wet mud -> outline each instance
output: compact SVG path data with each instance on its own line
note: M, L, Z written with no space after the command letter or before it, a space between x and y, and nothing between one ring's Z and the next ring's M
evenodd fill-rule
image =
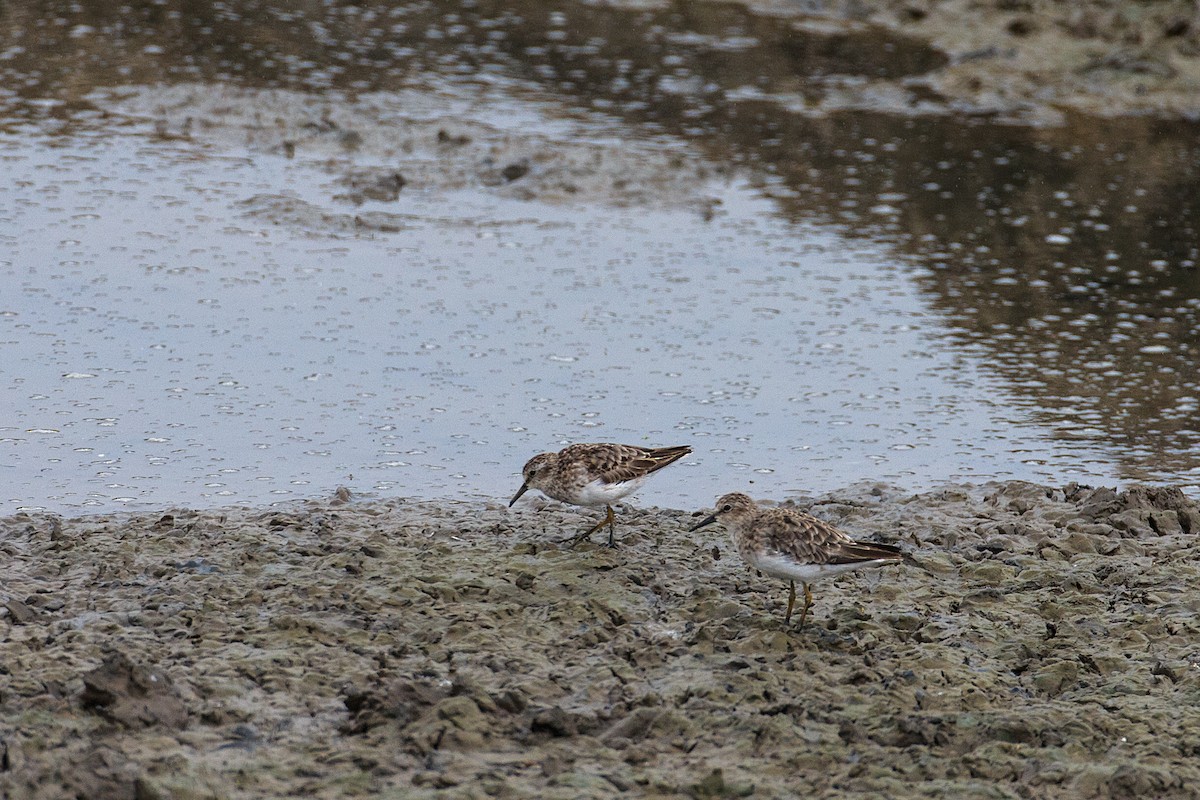
M944 0L935 3L906 0L834 0L810 11L839 27L873 25L927 46L944 55L946 60L899 84L882 83L874 94L900 100L900 105L935 107L1038 124L1061 124L1066 110L1104 117L1137 114L1197 120L1200 83L1200 12L1194 3L1180 0L1133 3L1084 2L1058 3L1047 0ZM793 14L791 4L770 0L754 0L748 6L764 13Z
M617 94L597 110L617 108L663 71L678 77L657 99L669 105L672 95L709 92L712 80L740 79L748 92L794 95L801 105L818 114L851 108L908 113L963 113L1037 124L1061 124L1066 109L1105 116L1134 113L1195 120L1200 112L1200 14L1191 0L1124 3L1035 0L835 0L802 3L760 0L743 3L626 0L612 3L482 1L466 4L337 2L299 8L290 3L265 2L231 8L219 3L158 2L116 7L106 3L53 1L45 3L8 3L0 12L5 37L0 66L30 77L11 86L24 95L46 89L79 101L92 85L210 80L276 87L378 91L433 73L492 76L508 69L534 82L547 79L562 91Z
M701 510L625 509L618 517L619 548L561 543L595 520L557 503L481 504L335 498L278 508L84 517L21 515L0 519L0 545L6 564L0 634L0 794L24 798L367 797L740 797L842 796L1005 797L1191 797L1200 781L1200 717L1193 709L1200 682L1197 544L1200 508L1173 488L1053 487L1013 482L906 494L886 485L867 484L793 501L856 535L899 544L920 562L819 584L806 628L783 625L786 585L750 573L717 527L687 534Z
M561 119L561 109L551 103L502 93L448 87L351 96L328 91L316 102L311 94L285 90L266 91L228 86L186 83L168 87L122 87L93 98L112 116L129 124L152 122L159 139L189 140L226 152L245 148L259 157L296 159L316 164L330 176L329 208L322 208L289 194L261 194L244 201L247 216L332 234L368 229L395 232L411 224L413 217L378 209L403 198L405 207L447 193L467 191L521 201L534 201L554 205L587 203L613 207L680 208L709 212L720 201L708 194L712 184L730 180L731 169L655 138L621 140L614 126L593 119Z

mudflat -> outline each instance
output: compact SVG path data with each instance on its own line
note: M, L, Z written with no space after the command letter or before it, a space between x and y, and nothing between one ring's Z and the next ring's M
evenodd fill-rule
M899 544L919 562L816 584L814 608L804 629L782 624L787 585L749 572L717 525L689 534L701 510L625 509L618 517L618 548L562 542L594 523L593 515L555 503L356 500L346 495L281 507L88 516L16 515L0 520L5 579L0 613L0 792L14 798L434 797L784 796L999 797L1190 797L1200 781L1198 546L1200 508L1176 489L1057 487L1008 482L908 494L884 485L861 484L794 503L860 537Z

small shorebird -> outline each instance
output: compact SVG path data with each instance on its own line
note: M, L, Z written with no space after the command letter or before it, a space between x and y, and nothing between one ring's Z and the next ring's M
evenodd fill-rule
M538 489L550 498L579 506L607 508L607 515L599 523L576 538L576 542L587 537L607 524L610 529L608 547L614 547L614 514L611 504L638 490L648 476L692 452L689 446L654 448L608 443L580 443L571 445L556 453L542 453L530 459L523 468L524 482L510 502L510 507L530 488Z
M745 562L764 573L790 581L790 591L785 624L790 621L796 597L795 581L803 582L805 600L800 622L802 628L813 599L809 584L815 580L862 568L898 563L906 558L896 546L881 543L856 541L834 526L799 510L787 508L759 509L751 498L742 493L729 493L717 499L715 512L690 529L695 531L716 521L724 522L731 534L734 545Z

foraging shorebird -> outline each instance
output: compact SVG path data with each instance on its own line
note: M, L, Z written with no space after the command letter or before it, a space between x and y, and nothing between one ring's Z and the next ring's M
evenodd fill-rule
M795 581L801 581L805 599L800 622L802 628L812 603L811 582L866 567L875 567L900 562L906 558L896 546L883 543L856 541L834 526L799 510L787 508L760 509L746 494L729 493L716 500L715 512L690 529L694 531L715 522L723 522L731 534L734 546L746 563L768 575L790 581L790 591L785 624L790 621L796 597Z
M575 505L608 509L606 516L596 525L577 537L576 542L587 537L607 524L610 530L608 546L614 547L614 515L612 504L638 490L647 477L692 452L689 446L654 448L608 443L577 443L556 452L542 453L530 459L523 468L523 484L509 503L510 508L529 488L537 489L551 498Z

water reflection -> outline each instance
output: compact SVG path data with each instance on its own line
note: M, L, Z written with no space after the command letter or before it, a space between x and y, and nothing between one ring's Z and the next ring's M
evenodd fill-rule
M977 356L1029 416L1051 426L1062 439L1094 442L1116 454L1130 478L1177 477L1200 470L1200 378L1200 269L1195 220L1200 218L1200 138L1196 126L1145 120L1070 119L1058 129L996 125L983 116L953 114L919 79L945 61L940 53L882 32L819 33L784 18L755 16L737 5L681 2L649 10L565 2L367 3L215 3L168 1L117 5L97 2L5 3L0 9L9 42L1 56L9 121L45 111L23 99L51 96L67 101L52 110L66 121L88 109L85 97L96 85L181 80L231 80L253 85L361 91L395 89L436 74L484 76L520 81L579 106L690 140L720 162L747 165L785 217L834 225L847 235L886 243L902 254L917 284L944 317L946 335Z

